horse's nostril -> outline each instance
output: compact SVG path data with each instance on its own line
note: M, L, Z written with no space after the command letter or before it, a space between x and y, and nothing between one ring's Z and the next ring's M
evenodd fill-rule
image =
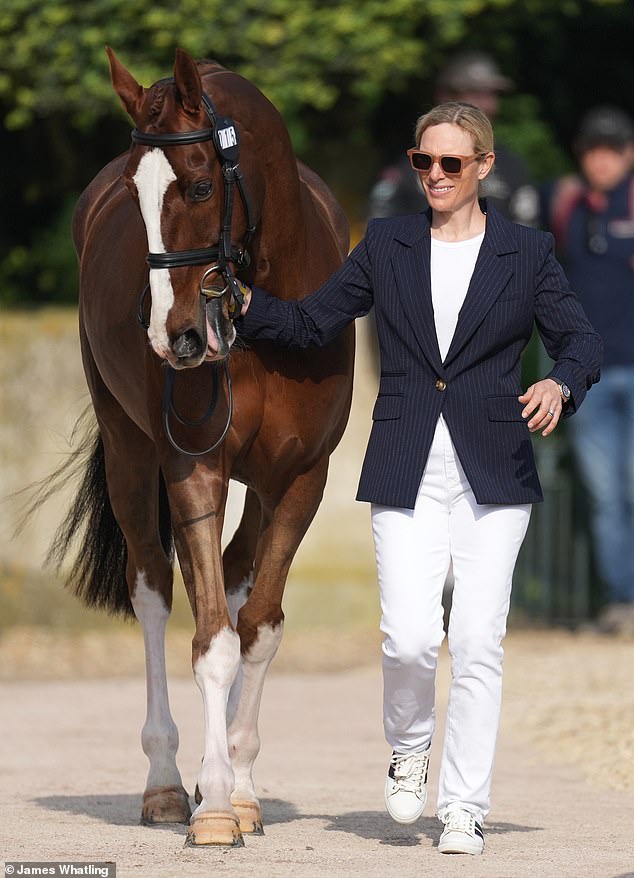
M200 356L203 351L203 345L202 340L198 333L191 328L176 338L172 345L173 352L179 358L187 358Z

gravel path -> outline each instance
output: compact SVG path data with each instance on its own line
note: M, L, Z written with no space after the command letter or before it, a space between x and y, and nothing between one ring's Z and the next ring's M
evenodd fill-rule
M145 712L145 687L142 678L91 681L7 682L1 683L0 823L3 857L8 860L115 860L119 876L252 876L293 878L355 876L468 876L472 878L634 878L634 791L610 789L604 778L590 782L576 765L564 765L561 749L526 745L532 722L548 723L543 703L533 715L534 696L524 687L527 679L521 639L509 649L507 698L494 787L494 808L489 818L485 853L481 858L444 857L435 850L440 828L433 815L437 761L432 763L430 806L416 827L401 827L388 820L382 802L382 781L388 753L380 728L381 684L377 666L336 673L288 674L284 669L271 675L266 685L260 726L263 745L255 773L263 802L266 836L248 839L244 850L183 848L185 827L140 827L138 821L146 764L138 739ZM187 788L193 792L202 738L200 697L192 681L178 677L171 684L172 708L181 733L179 763ZM445 660L439 690L446 690L447 672ZM629 659L633 644L623 644ZM525 716L529 728L522 730L521 716Z

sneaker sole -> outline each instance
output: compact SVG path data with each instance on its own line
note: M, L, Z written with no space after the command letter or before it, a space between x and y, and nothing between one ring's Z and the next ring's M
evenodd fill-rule
M390 817L396 822L402 825L410 825L419 820L423 813L426 805L427 797L426 793L417 812L412 816L408 818L404 818L401 816L394 813L390 807L388 796L387 785L386 783L385 800L386 809Z
M388 813L392 820L402 825L410 825L418 821L422 815L424 810L424 806L415 816L406 819L400 816L395 814L386 804L386 808Z
M463 842L450 841L443 844L439 844L438 849L440 853L447 854L459 854L480 855L483 851L484 845L470 845L468 841Z

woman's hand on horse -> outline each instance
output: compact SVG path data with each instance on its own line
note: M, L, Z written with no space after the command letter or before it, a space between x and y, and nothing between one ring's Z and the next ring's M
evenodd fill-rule
M528 387L524 394L518 397L520 403L526 405L521 416L528 419L528 428L532 433L542 429L542 436L548 436L553 432L559 421L562 409L562 399L558 384L552 379L548 378L539 381Z

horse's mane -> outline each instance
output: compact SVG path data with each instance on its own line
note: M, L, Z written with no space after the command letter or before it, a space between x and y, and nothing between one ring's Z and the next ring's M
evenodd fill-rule
M214 59L199 59L195 61L197 65L201 70L201 75L204 75L215 70L229 70Z

